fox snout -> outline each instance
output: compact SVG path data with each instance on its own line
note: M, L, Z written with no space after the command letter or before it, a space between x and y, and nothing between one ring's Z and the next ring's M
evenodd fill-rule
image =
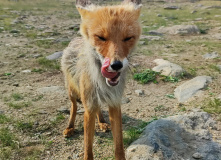
M121 70L119 69L123 68L123 63L120 61L113 61L110 65L111 68L116 71Z

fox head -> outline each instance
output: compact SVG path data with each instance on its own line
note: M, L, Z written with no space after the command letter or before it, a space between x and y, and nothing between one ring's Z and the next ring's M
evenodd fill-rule
M101 70L102 75L106 78L106 81L109 86L114 86L118 84L119 79L121 71L126 68L128 62L127 59L128 55L131 53L137 42L139 38L141 31L140 24L138 20L140 13L141 9L141 5L136 5L132 3L127 4L114 6L108 6L102 7L90 5L90 6L83 8L78 6L78 10L81 16L82 21L81 26L81 34L90 44L96 51L96 53L100 55L102 67Z

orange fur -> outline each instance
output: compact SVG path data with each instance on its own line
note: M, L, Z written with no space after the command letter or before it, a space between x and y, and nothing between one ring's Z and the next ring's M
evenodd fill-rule
M81 33L84 39L85 45L82 40L78 38L74 39L64 51L62 58L62 69L65 76L66 84L69 91L69 96L72 103L70 117L68 126L63 133L65 137L70 137L74 132L74 124L77 108L77 101L80 100L85 108L84 119L84 160L93 160L93 154L92 150L95 125L95 119L97 115L99 125L101 130L106 130L110 127L105 121L102 115L100 108L103 105L109 105L109 117L111 124L111 128L113 136L115 149L115 156L116 160L125 160L125 155L123 145L121 110L120 106L124 88L125 82L126 69L120 71L119 85L112 87L107 85L105 79L101 74L101 68L104 58L108 57L112 61L124 61L134 48L139 38L141 31L138 19L141 10L132 4L123 5L102 7L91 6L87 8L78 8L80 14L82 19L81 29Z

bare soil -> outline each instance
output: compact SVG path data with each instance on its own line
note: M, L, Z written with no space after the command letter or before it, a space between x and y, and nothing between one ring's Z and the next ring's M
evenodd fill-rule
M21 2L8 2L10 6L1 2L3 6L0 11L0 26L5 28L0 34L0 111L11 120L1 125L0 128L6 127L17 137L19 145L19 149L13 149L8 159L52 159L56 160L73 159L83 159L83 113L78 113L76 119L76 134L71 138L67 139L63 138L62 133L68 122L69 114L57 112L58 108L71 106L64 85L63 73L58 69L39 64L40 59L49 55L57 51L62 51L67 45L72 38L79 36L79 33L72 27L80 23L80 18L76 11L72 2L67 0L62 1L56 1L57 4L51 5L46 9L40 5L38 9L34 7L26 10L10 7ZM207 27L206 34L183 36L178 36L164 35L163 40L157 41L149 41L144 45L138 45L137 51L131 56L131 71L128 75L127 83L124 96L130 100L129 103L122 104L123 122L124 133L130 128L138 125L143 122L147 122L158 118L187 113L196 109L200 110L210 100L218 97L221 93L221 73L214 67L221 63L221 58L216 59L206 60L201 56L207 52L217 51L220 55L220 40L213 36L217 34L221 34L221 18L208 18L201 21ZM132 78L134 70L141 71L142 69L151 68L155 65L152 61L157 58L163 58L182 66L191 76L182 78L176 83L164 82L159 80L159 83L140 84ZM207 75L213 77L213 82L204 90L198 95L194 97L186 103L180 104L175 98L170 98L165 95L173 94L175 88L191 78L199 75ZM114 152L111 132L102 133L97 126L94 142L94 155L95 159L114 159ZM152 18L145 15L148 9L162 8L166 4L160 3L145 3L143 7L143 15L140 19L145 27L147 20ZM188 6L190 11L201 5L208 6L212 5L199 2L197 3L181 3L172 5L178 5L184 8ZM217 131L213 131L214 136L214 140L221 143L221 135L218 127ZM38 89L53 86L58 86L57 91L43 91ZM220 114L215 113L211 115L218 122L217 126L220 126ZM144 95L138 96L134 91L138 89L144 90ZM108 121L108 109L103 105L104 116ZM197 8L198 12L202 13L207 12L214 13L210 10ZM6 21L12 22L16 19L22 21L11 25L6 25ZM13 107L10 103L15 104L19 103L24 104L19 108ZM18 99L14 98L13 94L19 94L22 98ZM19 33L10 33L14 29L19 30ZM190 20L189 23L199 23L199 21ZM24 74L23 70L30 70L32 71ZM79 104L79 110L83 110L83 106ZM221 6L221 3L215 2L215 5ZM31 30L24 26L33 26ZM59 64L60 58L54 63ZM151 27L156 24L147 24ZM168 23L174 24L169 19ZM129 145L125 143L125 149ZM157 14L156 9L153 14ZM27 127L28 123L32 127ZM46 3L44 0L39 2Z

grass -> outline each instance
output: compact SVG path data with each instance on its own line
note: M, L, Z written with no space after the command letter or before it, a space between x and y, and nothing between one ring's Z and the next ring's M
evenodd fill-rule
M24 97L19 93L14 93L10 96L16 101L18 101L24 99Z
M215 99L217 98L213 99L212 99L205 103L202 108L205 112L216 114L221 114L221 100L219 99Z
M16 121L16 126L19 130L26 131L31 130L33 127L33 122L29 122L19 121L17 123Z
M62 114L57 114L57 115L54 120L51 121L52 125L56 125L61 122L61 121L65 119L65 116Z
M9 121L9 118L4 115L5 114L0 114L0 124L3 124Z
M49 60L44 57L42 57L38 59L38 63L44 67L46 68L55 69L59 70L60 68L60 64L55 60Z
M157 120L157 118L153 118L153 119L147 122L142 122L135 127L131 127L127 130L123 132L124 138L123 136L123 140L125 147L127 147L133 142L137 139L138 139L141 134L145 129L146 126L151 123L155 120Z
M157 82L158 84L158 79L159 79L165 82L169 82L174 83L179 81L179 78L171 76L165 76L160 74L160 72L156 72L150 69L147 69L142 72L138 73L136 73L134 74L133 78L142 84L146 84L150 82L152 82L156 84Z
M0 145L3 147L10 147L14 149L18 147L17 142L16 144L17 139L13 133L7 128L1 128L0 131L0 143L1 141Z
M27 102L26 101L22 102L14 103L12 102L8 103L9 107L11 107L15 109L21 109L22 108L31 106L31 102Z

